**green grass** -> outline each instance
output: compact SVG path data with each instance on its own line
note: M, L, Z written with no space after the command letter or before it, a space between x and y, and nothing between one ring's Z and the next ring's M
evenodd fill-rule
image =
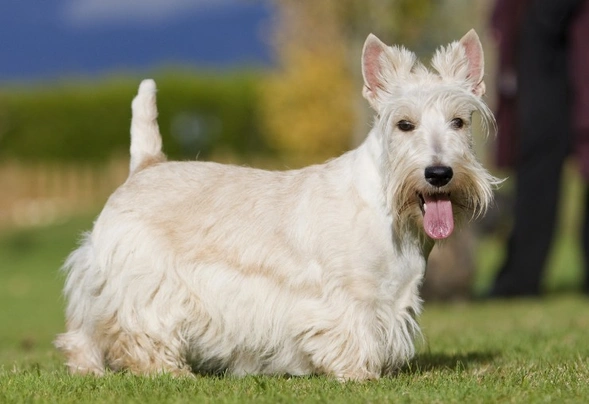
M74 245L81 231L90 227L92 218L84 217L46 228L12 231L0 236L0 403L41 402L228 402L357 402L368 403L397 402L580 402L585 402L589 396L589 328L588 301L572 291L579 274L578 256L566 234L561 238L553 258L547 287L552 293L543 299L498 302L441 304L427 303L421 320L424 336L418 355L395 376L372 382L342 384L324 377L285 378L281 377L200 377L179 379L163 376L150 378L121 374L110 374L102 378L69 376L64 369L63 360L50 344L55 335L63 330L63 301L61 297L62 278L57 269ZM481 290L487 285L491 273L501 258L501 244L492 238L480 242L478 254L481 269L476 286Z

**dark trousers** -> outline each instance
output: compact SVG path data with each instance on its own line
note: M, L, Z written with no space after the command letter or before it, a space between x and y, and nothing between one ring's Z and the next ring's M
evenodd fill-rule
M518 100L517 115L519 130L519 140L517 153L514 225L508 243L507 256L490 293L497 296L522 296L539 294L543 274L555 231L560 194L563 164L570 152L573 141L571 126L569 81L567 59L567 31L569 20L579 0L534 0L524 18L518 50ZM584 216L583 241L586 267L589 257L589 216ZM589 208L589 192L585 204ZM589 281L585 281L585 288L589 289Z

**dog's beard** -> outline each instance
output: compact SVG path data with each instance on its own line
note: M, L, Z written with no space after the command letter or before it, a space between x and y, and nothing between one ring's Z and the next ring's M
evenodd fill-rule
M486 193L477 186L478 182L473 179L466 180L459 177L451 187L447 187L442 191L437 191L422 184L421 180L408 180L398 189L394 191L393 199L400 202L393 208L401 228L411 222L423 231L432 240L442 240L451 236L455 228L465 221L469 220L483 213L490 202Z

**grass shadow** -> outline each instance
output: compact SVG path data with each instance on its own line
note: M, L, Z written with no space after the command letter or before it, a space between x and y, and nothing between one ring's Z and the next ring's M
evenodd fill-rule
M499 356L499 352L487 351L480 352L472 352L452 354L427 352L418 355L410 361L400 370L402 373L415 374L427 372L431 372L441 370L464 370L476 366L489 363L495 360Z

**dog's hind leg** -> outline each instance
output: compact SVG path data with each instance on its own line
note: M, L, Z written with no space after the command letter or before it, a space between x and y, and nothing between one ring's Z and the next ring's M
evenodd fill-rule
M135 374L144 374L146 375L164 373L169 373L175 376L193 376L192 370L186 362L184 353L182 351L183 344L179 339L171 338L165 341L161 341L146 334L140 333L131 333L119 332L114 341L107 349L105 360L107 364L112 370L117 371L125 370Z
M71 330L58 336L54 343L57 348L67 357L67 365L70 373L77 374L91 374L100 375L104 374L105 367L102 352L92 339L81 330Z
M70 372L83 374L88 373L100 375L104 373L104 355L98 340L94 336L94 325L90 316L91 306L88 301L88 295L84 286L88 285L91 290L95 291L103 288L99 277L87 275L93 273L93 253L89 235L85 235L84 241L79 248L70 254L63 268L68 274L64 292L68 300L67 311L67 332L57 336L54 345L65 354Z

